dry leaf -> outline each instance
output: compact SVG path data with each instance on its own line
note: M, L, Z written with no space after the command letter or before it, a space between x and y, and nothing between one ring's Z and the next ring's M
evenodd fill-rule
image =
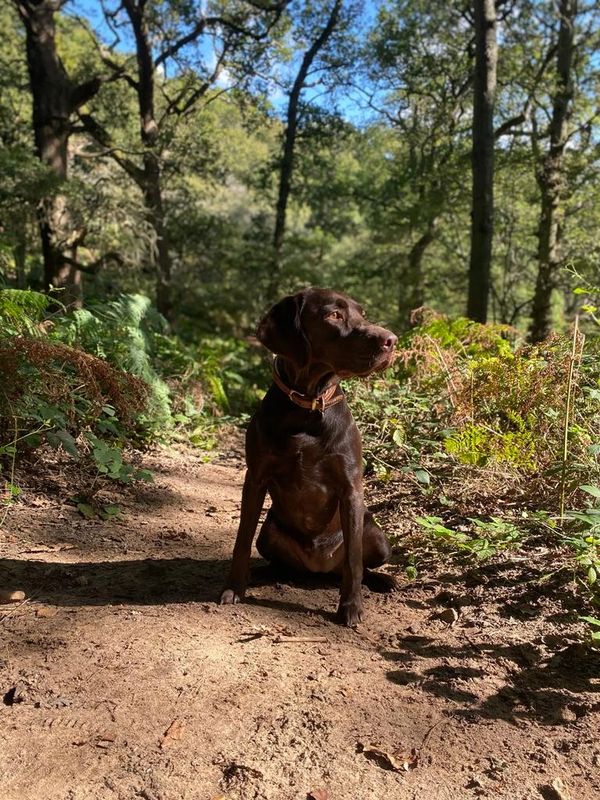
M324 789L314 789L308 793L308 800L329 800L329 795L328 790Z
M182 740L185 724L181 719L175 718L164 733L161 743L161 748L167 747L173 742Z
M414 747L409 755L397 751L393 753L384 750L380 745L370 744L368 745L359 745L366 757L374 761L383 768L399 772L409 771L415 768L419 762L419 754Z

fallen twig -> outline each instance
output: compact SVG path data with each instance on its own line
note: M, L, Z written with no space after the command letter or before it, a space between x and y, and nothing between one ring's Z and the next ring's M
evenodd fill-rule
M323 636L290 636L278 635L273 641L278 644L283 643L327 643L328 639Z
M15 610L16 611L24 605L34 599L33 597L28 597L19 603L15 605L7 612L0 618L0 624L4 623L5 620L14 614Z

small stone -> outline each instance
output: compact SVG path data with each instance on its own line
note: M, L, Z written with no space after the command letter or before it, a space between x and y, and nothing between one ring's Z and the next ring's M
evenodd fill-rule
M560 778L557 778L552 781L552 784L540 788L544 788L543 796L549 800L571 800L571 796L568 791L566 786Z
M571 709L567 707L557 709L555 716L555 721L560 724L561 723L566 724L574 722L577 720L577 714Z
M20 602L26 599L26 595L24 591L20 590L0 589L0 603L5 603Z
M458 611L454 608L448 608L436 615L436 618L450 625L452 625L458 620L459 616Z

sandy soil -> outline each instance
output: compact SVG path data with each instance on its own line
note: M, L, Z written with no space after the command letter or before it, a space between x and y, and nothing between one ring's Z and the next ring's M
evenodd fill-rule
M0 794L0 800L213 800L305 800L397 799L439 800L469 798L588 800L600 797L600 658L581 644L581 628L568 595L558 597L537 581L546 565L521 555L478 569L460 571L442 564L436 573L409 583L400 573L400 590L390 597L365 590L367 619L357 632L334 624L338 587L317 582L277 581L255 556L253 584L246 605L221 608L214 603L224 578L236 528L243 474L236 447L207 464L198 455L165 450L146 459L156 476L154 485L111 495L125 512L122 521L86 520L64 501L65 492L25 490L22 503L12 508L0 533L0 588L24 590L26 601L0 605Z

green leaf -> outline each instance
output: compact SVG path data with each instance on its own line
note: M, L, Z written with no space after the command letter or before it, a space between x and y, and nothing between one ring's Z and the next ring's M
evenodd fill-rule
M9 502L17 498L22 492L22 491L18 486L11 482L7 482L5 485L5 490L7 491L8 495L7 501Z
M102 507L100 514L101 518L107 521L118 518L122 515L122 510L118 505L114 504L110 504Z
M594 617L588 616L580 616L579 619L586 622L591 625L595 627L599 627L600 629L600 619Z
M58 442L67 453L75 458L79 458L79 452L74 438L67 430L62 429L54 432L53 435ZM47 432L47 436L48 438L52 432Z
M593 497L600 498L600 487L592 485L579 485L579 489L593 496Z
M86 503L79 502L81 503L77 503L77 510L87 519L94 519L96 516L96 512L92 506Z
M153 474L150 470L146 469L140 469L135 472L134 477L137 480L148 482L153 482L154 478Z
M393 442L398 446L402 446L404 440L404 436L403 432L400 428L396 428L393 433L392 438Z
M431 477L428 471L423 469L416 469L413 473L418 482L429 486Z

